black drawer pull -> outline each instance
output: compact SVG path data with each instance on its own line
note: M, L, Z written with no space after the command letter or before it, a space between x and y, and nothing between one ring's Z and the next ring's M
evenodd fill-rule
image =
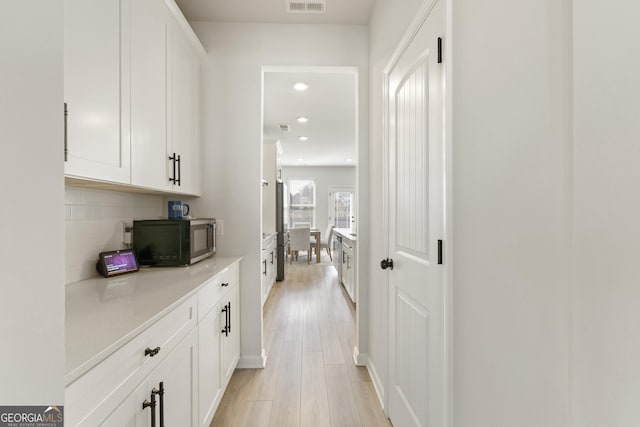
M229 285L229 283L222 283L221 286L224 287L228 287Z
M148 347L145 350L145 356L155 357L160 351L161 349L161 347L157 347L153 349L152 349Z

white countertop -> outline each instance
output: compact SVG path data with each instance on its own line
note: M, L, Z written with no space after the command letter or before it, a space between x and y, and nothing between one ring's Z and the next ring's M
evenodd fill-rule
M342 237L347 239L353 242L357 242L357 236L356 234L352 234L349 228L335 228L333 229L334 233L340 234Z
M240 261L241 257L218 257L214 256L189 267L142 268L139 272L108 278L99 277L76 282L66 286L66 301L65 340L66 354L65 385L69 384L110 355L178 305L194 294L215 275L222 272L234 263Z
M262 243L262 247L264 250L266 246L270 243L272 239L276 238L277 234L278 233L263 233Z

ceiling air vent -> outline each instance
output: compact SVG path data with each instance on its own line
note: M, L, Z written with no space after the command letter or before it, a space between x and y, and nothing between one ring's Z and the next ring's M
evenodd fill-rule
M326 6L326 0L302 1L290 0L286 0L287 13L309 14L324 14Z
M280 124L279 127L281 132L289 132L290 130L290 128L288 124Z

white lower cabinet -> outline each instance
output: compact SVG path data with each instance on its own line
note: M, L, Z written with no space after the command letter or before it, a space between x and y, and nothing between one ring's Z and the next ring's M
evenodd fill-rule
M355 254L354 242L343 237L342 240L342 282L349 296L353 302L356 302L356 293L355 286L356 282L355 277L355 267L356 263Z
M219 304L207 315L200 321L198 330L199 338L199 364L200 368L199 395L199 425L205 427L209 425L222 396L221 369L221 359L220 355L221 341L221 331L224 324L224 313L221 312Z
M65 388L65 425L71 426L158 427L163 426L186 427L209 426L226 388L238 362L240 354L239 299L239 264L235 262L211 278L193 295L156 321L116 351Z
M239 273L237 263L219 277L209 282L199 294L199 369L200 373L199 392L199 425L205 427L210 425L223 393L237 365L239 358L240 341L239 314Z
M147 378L101 425L106 426L129 427L192 426L197 426L197 386L198 378L197 343L197 330L193 329Z
M277 264L278 260L277 249L277 243L276 236L274 235L267 239L263 240L262 257L261 262L262 274L261 278L262 296L262 304L264 305L276 280L277 276Z
M223 300L228 310L223 313L229 317L221 330L226 328L227 332L222 334L221 338L221 379L225 389L238 363L239 357L239 311L238 287L236 286L230 290Z

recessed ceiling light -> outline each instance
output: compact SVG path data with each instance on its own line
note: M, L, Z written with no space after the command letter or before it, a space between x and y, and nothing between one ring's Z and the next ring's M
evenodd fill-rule
M306 83L302 82L299 82L294 85L294 89L298 91L304 91L308 89L308 85Z
M297 162L304 162L304 160L305 159L301 158L296 159L299 161Z
M306 123L310 120L307 117L301 116L297 118L297 121L300 123Z
M299 139L301 141L306 141L310 138L306 136L300 136Z
M345 160L348 162L352 162L354 160L351 158L346 158Z

